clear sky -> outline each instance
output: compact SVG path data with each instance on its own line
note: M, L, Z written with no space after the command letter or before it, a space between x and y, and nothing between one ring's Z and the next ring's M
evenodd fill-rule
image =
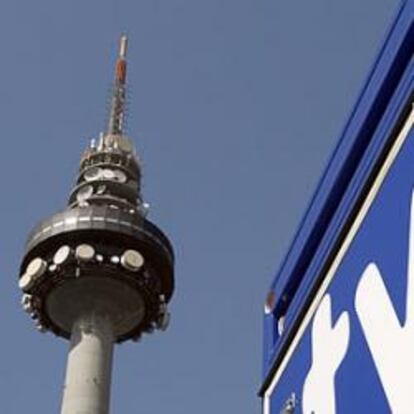
M1 307L0 414L55 413L59 411L68 343L49 334L40 335L20 307L16 278L26 236L34 223L65 206L84 145L103 129L107 99L119 34L126 30L130 39L130 72L131 95L129 133L135 140L144 165L144 197L151 205L150 218L170 236L176 251L176 292L171 304L172 322L169 331L148 337L140 344L128 343L116 348L113 382L112 412L117 414L260 413L260 402L256 395L261 381L261 317L264 297L344 124L396 10L398 0L296 1L266 0L38 0L3 0L0 12L0 120L2 127L2 149L0 153L0 171L3 177L0 222Z

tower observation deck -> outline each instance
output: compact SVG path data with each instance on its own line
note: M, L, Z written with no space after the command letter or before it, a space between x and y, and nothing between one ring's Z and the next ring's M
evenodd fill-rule
M152 333L155 329L166 330L169 319L168 305L174 289L174 256L172 247L166 236L146 218L147 210L141 194L141 167L132 142L124 133L126 96L127 52L127 37L122 35L116 67L107 131L89 145L82 156L78 176L65 209L38 224L29 235L20 271L19 286L23 292L22 304L40 331L51 331L56 335L70 340L70 345L61 414L105 414L109 412L109 403L113 344L129 340L139 340L143 333Z

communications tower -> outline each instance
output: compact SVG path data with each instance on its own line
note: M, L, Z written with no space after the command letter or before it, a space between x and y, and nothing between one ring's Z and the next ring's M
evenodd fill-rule
M166 236L146 218L147 208L141 197L141 167L131 140L124 135L125 109L126 102L127 38L122 35L116 67L107 131L90 144L82 156L77 180L64 210L39 223L29 235L20 271L19 286L23 292L22 304L41 331L51 331L56 335L70 340L70 344L61 414L106 414L109 410L109 403L113 344L129 340L138 340L143 333L150 333L157 329L166 330L169 318L167 306L174 289L173 263L174 259L172 246Z

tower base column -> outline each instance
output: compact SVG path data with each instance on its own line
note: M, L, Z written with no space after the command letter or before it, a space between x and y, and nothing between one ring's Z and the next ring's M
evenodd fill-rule
M110 319L98 314L87 314L82 316L73 324L71 338L63 396L61 414L109 414L110 390L114 336Z

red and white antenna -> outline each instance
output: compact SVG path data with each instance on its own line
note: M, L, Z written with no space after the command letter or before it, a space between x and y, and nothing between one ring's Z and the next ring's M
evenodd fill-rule
M119 52L115 68L115 78L112 92L111 103L107 134L112 135L122 135L125 118L126 100L126 86L127 64L126 56L127 52L128 40L126 35L121 35L120 42Z

